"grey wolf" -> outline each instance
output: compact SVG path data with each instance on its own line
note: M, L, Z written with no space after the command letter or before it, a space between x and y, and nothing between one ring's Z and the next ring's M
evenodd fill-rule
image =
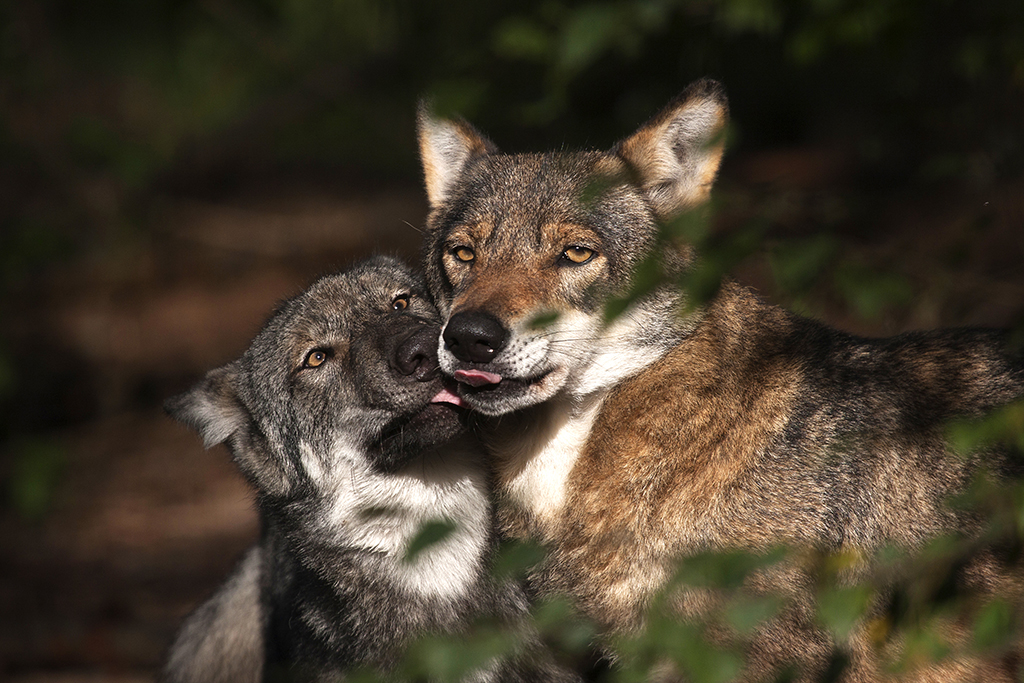
M437 372L436 340L440 330L438 313L425 296L422 281L394 259L377 257L338 275L322 278L302 294L282 304L239 359L209 373L195 388L167 402L168 412L199 432L207 446L226 443L236 464L255 489L263 535L223 586L187 619L171 649L162 677L164 681L337 680L357 666L389 670L413 638L424 633L457 633L484 617L514 626L527 608L523 592L514 584L492 581L487 570L494 538L486 465L463 427L464 412ZM502 660L475 674L478 681L572 680L534 653L529 661ZM426 522L448 522L453 531L408 559L407 547Z
M912 333L888 339L858 338L768 304L748 288L726 279L710 302L688 302L687 293L670 282L639 298L607 326L603 305L629 290L637 264L655 255L668 273L682 273L700 258L691 245L660 239L659 226L705 203L720 165L728 107L721 85L705 79L694 84L636 132L607 151L505 154L464 120L435 118L424 106L419 115L419 143L430 207L425 230L424 265L430 288L446 322L438 348L441 371L459 381L459 394L473 410L495 417L485 432L497 471L496 494L504 533L541 540L550 556L534 582L541 591L563 593L610 634L628 632L643 622L645 608L665 585L679 560L705 551L739 549L760 552L781 545L829 554L861 556L886 545L914 548L942 533L972 531L972 518L944 504L984 466L997 472L1010 466L993 453L961 458L946 444L945 425L954 418L977 415L1024 396L1024 361L1001 331L967 329ZM816 622L806 592L812 576L798 567L762 579L763 587L789 595L793 608L764 628L748 649L748 678L771 677L793 665L806 680L822 674L838 648L850 657L844 680L873 681L882 677L878 656L864 634L838 644ZM1004 681L1009 665L955 663L921 675ZM990 571L993 560L986 554L965 570L971 584L1014 591L1011 579ZM705 615L709 601L697 591L681 591L675 603L681 616Z

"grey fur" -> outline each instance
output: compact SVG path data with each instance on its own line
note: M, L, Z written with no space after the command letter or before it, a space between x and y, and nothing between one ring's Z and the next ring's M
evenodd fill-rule
M516 626L528 607L520 587L491 580L488 570L493 538L487 468L474 441L463 433L463 415L437 373L436 348L439 320L417 277L395 260L377 257L339 275L327 277L279 308L240 359L209 373L194 389L167 402L168 411L200 433L208 446L225 441L242 472L254 486L263 529L261 540L217 593L188 618L171 650L161 679L169 683L274 680L335 680L353 667L392 668L406 645L420 634L461 632L483 617ZM535 665L519 660L498 662L474 679L483 681L574 680L539 656ZM408 560L406 550L425 522L450 521L455 530Z

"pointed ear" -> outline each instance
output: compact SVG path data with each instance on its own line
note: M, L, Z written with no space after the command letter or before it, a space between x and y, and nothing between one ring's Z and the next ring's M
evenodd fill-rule
M236 365L232 363L209 372L202 381L190 390L167 400L164 405L165 410L173 417L194 429L200 434L207 448L225 441L233 434L244 427L247 413L238 399L234 384L237 374Z
M459 119L454 120L434 118L427 102L421 102L418 111L418 139L428 199L431 209L435 209L447 199L454 184L470 160L483 155L498 152L497 148L484 136L477 131L466 121Z
M679 97L630 137L617 145L611 152L627 162L637 176L637 181L653 207L658 218L664 220L707 199L724 151L724 134L728 116L727 98L719 82L705 79L691 84Z

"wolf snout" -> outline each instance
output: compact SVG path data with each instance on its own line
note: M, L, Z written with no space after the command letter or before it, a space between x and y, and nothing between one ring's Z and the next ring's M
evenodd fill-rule
M393 353L392 365L398 372L419 381L426 381L434 378L438 374L437 349L437 327L424 326L398 343Z
M499 321L489 314L479 311L460 312L451 317L442 335L445 345L456 358L465 362L484 363L490 362L505 345L507 338L507 331Z

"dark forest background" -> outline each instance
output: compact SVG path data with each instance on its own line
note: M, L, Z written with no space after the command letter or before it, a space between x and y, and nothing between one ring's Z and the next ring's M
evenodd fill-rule
M183 614L215 585L257 533L246 490L222 451L203 452L197 439L161 414L161 401L241 351L275 303L322 273L375 250L416 259L425 210L413 133L416 102L429 95L439 111L463 114L509 151L611 146L697 78L710 75L726 84L733 123L704 251L715 268L756 286L770 299L855 332L872 335L961 323L1024 328L1024 5L1018 0L641 0L634 2L370 0L10 0L0 2L0 580L0 678L21 681L146 680Z

